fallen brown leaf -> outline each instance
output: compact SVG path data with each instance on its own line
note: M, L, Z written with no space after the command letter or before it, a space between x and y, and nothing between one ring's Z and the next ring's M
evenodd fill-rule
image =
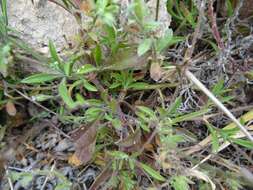
M82 164L81 160L77 158L76 154L75 153L73 154L68 158L68 162L70 165L78 167L78 166L82 165Z
M75 166L84 165L91 160L92 157L95 149L96 139L96 122L89 127L86 126L79 129L74 133L73 132L72 137L75 142L75 153L69 159L69 163L75 165Z
M23 110L19 110L14 116L10 116L6 114L7 115L6 119L7 117L6 125L9 127L19 127L23 125L27 122L27 115L25 111Z
M157 82L158 81L162 78L163 74L163 71L159 63L160 62L153 62L150 67L150 76L153 80Z
M107 165L95 180L89 189L91 190L95 190L99 189L100 186L111 177L113 172L111 168L111 166L112 162L110 160Z
M141 130L139 129L137 129L134 133L129 135L129 136L117 143L116 144L121 147L126 148L128 148L140 143L141 139Z
M139 56L138 55L137 56L135 47L130 47L132 48L126 48L122 50L117 52L114 56L108 57L105 63L103 70L122 70L129 69L140 70L144 68L145 68L149 61L150 54L149 52L144 54L145 55Z
M8 101L6 105L6 109L7 113L11 116L15 116L17 112L16 108L13 102L9 101Z
M91 4L90 0L85 0L81 2L79 7L81 11L85 12L87 15L92 9L92 2Z

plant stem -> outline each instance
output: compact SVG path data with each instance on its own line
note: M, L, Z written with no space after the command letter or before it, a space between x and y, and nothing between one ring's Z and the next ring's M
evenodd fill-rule
M160 4L160 0L157 0L156 7L156 11L155 20L157 21L159 17L159 10Z

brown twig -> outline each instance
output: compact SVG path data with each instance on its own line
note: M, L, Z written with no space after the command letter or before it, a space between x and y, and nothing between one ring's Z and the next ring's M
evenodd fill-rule
M191 60L195 47L196 43L199 38L201 38L202 35L201 30L200 31L203 21L203 19L205 7L205 2L203 2L205 1L201 2L199 9L199 14L197 24L193 34L192 41L190 45L188 45L188 47L185 53L183 63L187 65L190 64Z
M222 50L225 48L224 44L220 36L220 35L217 25L216 18L216 14L214 13L213 6L213 0L210 0L208 6L208 14L211 24L212 33L217 43L219 48Z

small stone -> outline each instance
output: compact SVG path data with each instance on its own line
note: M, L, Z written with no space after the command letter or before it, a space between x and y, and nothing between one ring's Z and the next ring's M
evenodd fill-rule
M64 151L71 147L72 145L73 147L73 143L72 143L67 139L63 139L63 141L62 139L54 149L55 151L60 152Z

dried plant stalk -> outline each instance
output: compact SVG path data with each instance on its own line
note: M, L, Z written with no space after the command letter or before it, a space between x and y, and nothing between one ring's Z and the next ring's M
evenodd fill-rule
M215 105L219 108L234 122L247 137L249 140L253 142L253 138L246 128L242 125L228 109L206 88L189 70L186 70L185 72L185 76L190 80L203 92L212 100Z

